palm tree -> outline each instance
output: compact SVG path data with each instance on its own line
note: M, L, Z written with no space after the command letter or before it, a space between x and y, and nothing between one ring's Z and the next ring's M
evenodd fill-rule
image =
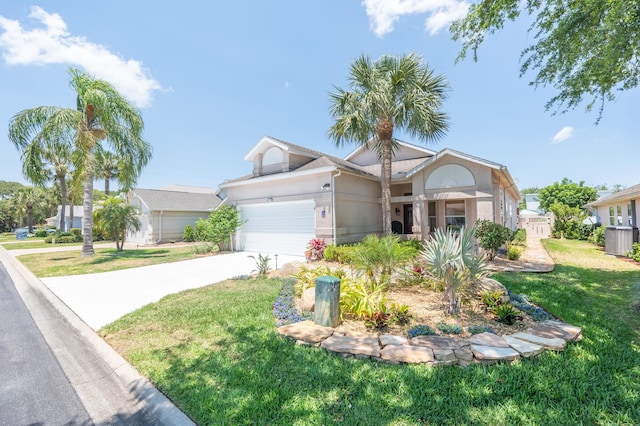
M102 205L94 211L94 216L96 225L105 230L108 235L116 242L117 251L122 251L128 229L133 229L137 232L140 228L140 222L137 217L138 213L137 209L131 205L127 205L123 199L116 196L111 196L99 203Z
M110 180L115 177L118 177L120 168L118 159L115 154L110 151L103 149L97 149L95 154L96 166L96 171L97 177L104 179L105 189L104 191L107 197L110 195Z
M381 162L381 173L383 230L385 234L391 234L391 163L393 154L398 145L393 136L395 128L407 131L410 135L426 142L435 141L443 137L448 129L448 116L440 110L449 87L443 75L435 76L432 70L423 65L421 58L413 54L400 57L383 56L374 62L364 55L354 61L350 68L350 92L336 87L337 93L330 93L331 103L330 112L335 121L328 134L338 146L351 142L375 149Z
M30 181L36 185L43 186L54 177L58 182L60 189L60 203L62 207L62 213L59 226L62 231L66 230L65 223L65 210L67 194L66 178L70 171L72 164L72 155L70 145L59 140L34 137L22 150L23 173Z
M66 143L73 154L74 165L84 178L83 211L84 209L82 256L94 255L92 236L93 185L95 173L95 151L101 147L108 147L120 160L120 181L126 187L131 187L151 157L151 146L141 137L144 125L140 112L118 93L112 85L102 80L95 79L86 73L75 69L70 69L70 86L76 93L76 109L53 106L43 106L22 111L12 117L9 128L9 138L18 149L23 150L33 142L57 140Z
M29 233L31 233L34 225L33 220L34 211L46 207L46 201L44 192L41 188L35 187L23 187L15 193L15 202L17 206L19 206L21 210L26 211L27 215L27 224Z

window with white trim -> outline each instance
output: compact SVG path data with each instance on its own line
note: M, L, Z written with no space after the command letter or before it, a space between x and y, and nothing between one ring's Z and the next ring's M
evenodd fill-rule
M616 224L615 214L615 210L613 206L611 207L609 207L609 225L613 225L612 226Z
M445 215L446 225L447 229L452 229L457 230L464 226L466 222L465 213L465 201L445 201Z

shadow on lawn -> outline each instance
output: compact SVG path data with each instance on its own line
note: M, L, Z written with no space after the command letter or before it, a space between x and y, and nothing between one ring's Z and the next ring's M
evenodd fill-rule
M302 346L278 337L271 324L227 327L227 340L216 344L222 349L206 351L185 363L181 354L188 343L158 351L155 355L170 365L155 379L155 384L200 424L333 424L535 424L608 423L639 424L640 418L636 397L640 391L640 349L633 339L639 320L623 322L626 316L618 307L623 297L622 285L611 282L574 282L572 276L577 272L562 266L558 272L566 283L554 282L552 275L520 274L519 284L506 285L521 293L532 295L532 299L562 318L584 328L584 341L573 343L562 353L547 352L538 357L514 363L488 366L477 365L466 368L434 368L423 365L392 365L368 360L346 359L318 348ZM638 279L638 273L616 274L615 279Z

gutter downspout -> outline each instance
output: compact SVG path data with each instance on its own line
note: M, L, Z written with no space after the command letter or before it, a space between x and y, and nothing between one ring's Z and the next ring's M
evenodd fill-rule
M158 244L161 242L162 238L162 220L163 210L160 210L159 217L159 237L157 241L156 240L156 244Z
M332 173L331 177L332 183L331 181L332 197L332 213L333 243L336 247L338 245L337 238L336 212L336 199L335 182L335 178L341 176L342 170L338 170L338 174L334 175Z

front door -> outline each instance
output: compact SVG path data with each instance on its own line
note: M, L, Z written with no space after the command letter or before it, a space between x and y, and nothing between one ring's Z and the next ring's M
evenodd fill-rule
M411 204L406 204L403 206L404 214L404 230L405 234L409 234L414 232L412 230L413 224L413 205Z

